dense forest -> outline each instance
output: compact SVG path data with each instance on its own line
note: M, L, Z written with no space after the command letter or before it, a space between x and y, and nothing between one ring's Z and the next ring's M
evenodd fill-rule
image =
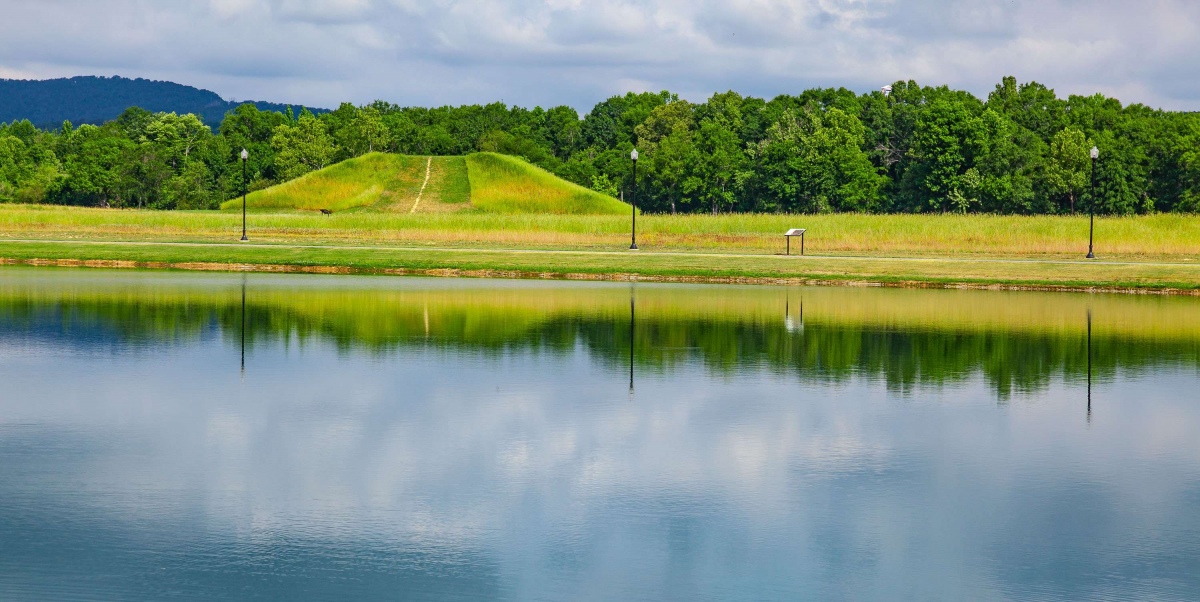
M1200 114L1162 111L1097 95L1062 98L1038 82L1020 85L1009 76L983 100L963 91L899 81L885 93L858 94L846 89L816 89L766 100L725 91L695 105L668 92L628 94L600 102L582 119L571 106L527 109L499 104L433 108L401 107L380 101L361 107L346 104L325 114L263 111L248 103L228 112L215 133L199 117L131 108L106 124L41 130L26 120L0 126L0 201L121 207L210 208L241 193L243 183L238 151L249 149L248 188L259 189L371 150L422 155L456 155L486 150L519 156L566 179L615 196L633 183L629 151L638 148L638 206L649 212L980 212L1014 214L1063 214L1088 210L1094 175L1098 214L1200 211ZM1094 144L1102 152L1094 172L1087 152Z
M77 77L42 80L0 79L0 122L26 120L41 127L55 129L66 119L76 124L101 124L116 118L127 108L135 106L154 112L194 113L205 123L214 128L219 126L227 112L244 103L225 100L212 91L166 81L112 77L78 76ZM284 112L289 105L247 100L261 110ZM325 109L309 109L315 112L325 112Z

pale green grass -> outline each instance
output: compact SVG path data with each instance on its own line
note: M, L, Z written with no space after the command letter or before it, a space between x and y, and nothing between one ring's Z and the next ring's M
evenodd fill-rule
M491 213L570 214L627 214L630 210L629 206L613 198L563 180L544 170L517 158L493 153L476 153L466 157L473 206Z
M403 195L415 182L418 189L424 178L425 158L381 153L372 153L344 161L285 183L248 194L247 207L254 209L292 209L314 211L322 209L338 211L356 207L372 205L393 195ZM223 210L240 210L242 200L238 198L227 201L221 205Z

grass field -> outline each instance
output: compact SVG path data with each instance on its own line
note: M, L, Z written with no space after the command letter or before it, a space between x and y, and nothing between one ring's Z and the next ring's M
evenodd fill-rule
M1058 290L1168 290L1200 293L1200 265L1194 263L1100 262L934 258L867 258L733 254L425 248L386 246L325 246L282 244L51 241L0 240L0 260L15 264L227 270L248 270L550 278L627 279L692 282L824 284L876 284L904 286L955 286Z
M808 227L807 252L812 255L1081 259L1087 250L1088 218L972 215L645 215L638 218L638 243L646 250L771 254L783 252L782 232L791 227ZM410 215L403 205L395 212L350 211L329 216L299 211L258 212L249 216L250 239L259 242L343 244L389 244L508 248L612 250L628 248L630 221L628 216L494 214L479 212L422 214ZM240 236L241 215L231 212L139 211L36 205L0 205L0 238L203 241L230 241ZM1096 251L1101 260L1170 261L1200 261L1200 216L1164 215L1096 219Z
M628 214L630 206L610 197L566 181L542 169L514 157L493 153L475 153L466 157L471 187L472 204L482 210L494 213L561 214Z

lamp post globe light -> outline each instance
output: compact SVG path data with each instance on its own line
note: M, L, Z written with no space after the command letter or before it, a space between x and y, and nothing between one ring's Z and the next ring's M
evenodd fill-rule
M631 245L630 250L638 250L636 243L636 187L637 183L636 168L638 157L638 152L635 148L630 155L632 160L633 168L633 182L631 200L632 217L631 238Z
M246 207L247 185L247 175L246 166L249 155L248 151L244 147L240 153L240 158L242 163L243 187L243 224L241 241L247 241L246 228Z
M1089 250L1086 258L1091 259L1096 259L1093 251L1094 233L1094 213L1096 198L1095 190L1096 178L1096 165L1100 152L1097 146L1093 146L1090 152L1090 156L1092 165L1091 174L1091 200L1089 204Z

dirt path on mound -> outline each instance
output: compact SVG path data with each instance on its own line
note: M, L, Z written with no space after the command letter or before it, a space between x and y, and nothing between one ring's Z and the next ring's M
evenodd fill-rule
M430 175L432 162L432 156L427 158L426 171L423 183L418 193L415 201L409 213L411 214L415 213L430 179Z

